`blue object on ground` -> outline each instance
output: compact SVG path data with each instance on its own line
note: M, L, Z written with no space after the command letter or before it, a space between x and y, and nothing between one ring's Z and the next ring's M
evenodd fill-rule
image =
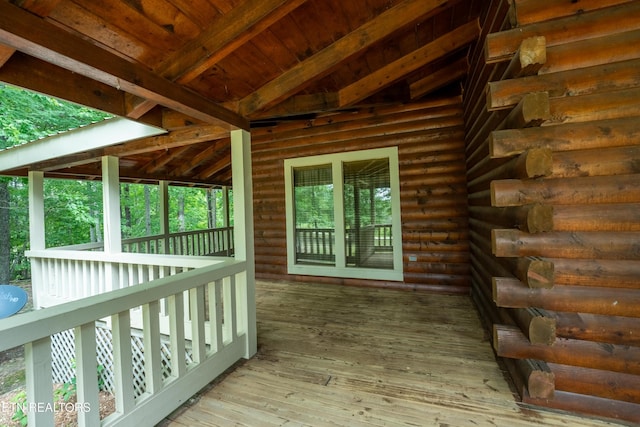
M19 311L25 306L28 297L26 292L22 288L12 285L0 285L0 319L8 317L13 315Z

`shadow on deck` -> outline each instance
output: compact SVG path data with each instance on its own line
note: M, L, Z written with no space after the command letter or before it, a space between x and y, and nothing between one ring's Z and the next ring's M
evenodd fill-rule
M254 358L239 365L221 381L208 387L201 395L163 422L164 427L234 425L257 426L286 425L393 426L397 425L420 426L564 426L569 425L596 426L619 425L603 421L535 409L517 403L503 373L496 362L492 349L469 297L436 295L388 290L309 284L260 282L257 287L258 353Z

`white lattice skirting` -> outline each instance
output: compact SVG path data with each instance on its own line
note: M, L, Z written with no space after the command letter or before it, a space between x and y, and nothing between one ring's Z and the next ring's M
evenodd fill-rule
M52 336L51 344L52 350L52 366L53 382L58 383L69 383L75 376L75 340L73 330L67 330ZM101 371L96 366L96 375L99 375L99 382L102 386L103 391L113 392L114 388L112 331L105 325L96 325L97 357L98 366L104 367ZM132 328L131 337L133 378L132 379L136 397L143 395L145 388L144 347L141 331ZM169 337L161 337L162 377L166 379L171 375L171 355L169 343ZM190 342L186 341L186 364L192 363Z

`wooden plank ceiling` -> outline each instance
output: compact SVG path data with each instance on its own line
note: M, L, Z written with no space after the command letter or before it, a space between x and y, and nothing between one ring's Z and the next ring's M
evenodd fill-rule
M100 175L100 155L111 154L121 157L121 177L134 182L152 182L161 179L198 185L230 185L229 129L259 127L297 118L311 119L319 114L380 104L401 103L458 90L466 73L468 48L478 37L480 0L129 0L0 0L0 80L123 116L162 126L169 134L32 165L32 170L44 170L48 176L93 178ZM26 169L9 173L25 174Z

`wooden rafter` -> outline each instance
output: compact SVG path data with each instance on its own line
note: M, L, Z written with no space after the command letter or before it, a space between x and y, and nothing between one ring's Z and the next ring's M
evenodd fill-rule
M434 15L446 4L451 4L455 2L444 0L407 0L386 11L340 39L321 51L296 65L240 101L238 108L239 113L247 117L272 106L276 103L292 95L313 80L324 77L336 66L352 57L401 28L409 25L426 16Z
M112 155L122 157L151 152L163 149L175 148L197 143L220 139L228 136L228 131L224 128L213 125L208 126L202 126L174 131L166 135L162 135L155 137L145 138L130 142L123 146L113 147L107 147L105 150L105 155Z
M351 105L372 95L379 90L392 84L418 69L476 40L480 32L480 27L478 21L474 20L448 33L378 70L339 91L339 106Z
M468 59L466 55L455 62L438 70L424 78L417 81L410 85L410 93L411 99L416 99L458 80L467 74L468 70Z
M143 172L151 174L156 172L165 166L173 160L173 159L182 155L189 149L189 146L182 146L184 147L179 147L173 150L166 150L159 156L155 158L145 165L140 168Z
M174 170L175 173L179 175L183 175L189 172L211 157L215 153L222 150L229 149L230 146L230 142L227 138L216 141L214 141L207 148L202 150L197 154L190 159Z
M17 86L25 88L87 106L119 116L123 116L125 112L122 92L110 86L20 52L15 52L4 66L0 68L0 81Z
M170 80L183 84L191 81L262 31L285 16L305 2L307 0L251 0L243 3L226 14L212 25L197 38L190 42L165 61L156 69L157 73ZM127 116L137 118L155 106L152 100L140 99L129 100L131 108Z
M130 62L121 57L100 48L87 41L77 37L54 25L8 2L0 2L0 43L96 80L135 95L150 99L157 103L211 123L230 128L249 129L247 120L231 111L153 73L142 66Z

